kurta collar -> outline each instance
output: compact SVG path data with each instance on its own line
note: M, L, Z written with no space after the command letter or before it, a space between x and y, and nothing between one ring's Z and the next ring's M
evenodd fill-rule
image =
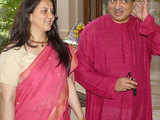
M119 24L119 23L114 22L112 19L111 15L109 14L106 15L109 17L109 22L113 25L124 26L125 27L126 26L127 27L130 23L132 20L133 16L131 14L130 16L130 20L129 18L128 22ZM108 19L107 18L107 20L108 20Z

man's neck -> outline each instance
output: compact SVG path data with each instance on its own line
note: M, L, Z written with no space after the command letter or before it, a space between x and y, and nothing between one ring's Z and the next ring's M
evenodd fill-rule
M128 19L119 21L117 20L112 19L113 22L120 24L127 23L129 21L130 17Z

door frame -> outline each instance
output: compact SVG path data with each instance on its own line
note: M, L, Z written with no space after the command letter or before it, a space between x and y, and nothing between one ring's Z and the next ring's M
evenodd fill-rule
M102 15L102 0L92 0L95 4L94 5L94 11L91 11L91 0L87 0L83 0L84 8L83 12L84 10L84 17L83 15L84 19L84 22L83 20L84 24L88 24L89 21L91 21L91 12L94 12L94 17L93 15L94 18L92 19L94 19Z

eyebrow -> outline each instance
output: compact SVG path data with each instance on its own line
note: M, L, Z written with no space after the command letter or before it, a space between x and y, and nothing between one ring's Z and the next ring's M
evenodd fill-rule
M38 7L41 8L46 8L44 9L48 8L46 9L52 9L53 11L53 7L49 8L47 7Z

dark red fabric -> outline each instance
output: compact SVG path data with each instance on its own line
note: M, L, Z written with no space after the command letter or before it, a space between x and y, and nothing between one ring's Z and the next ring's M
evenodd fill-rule
M105 15L95 20L89 24L81 34L79 41L78 52L77 51L78 61L78 67L75 72L75 79L85 88L87 93L86 108L86 120L152 120L151 90L150 81L150 66L152 54L156 55L160 53L160 26L156 25L153 18L149 15L143 22L136 18L131 16L129 21L127 23L119 24L113 22L110 15ZM135 78L138 83L137 90L137 96L133 96L133 91L123 92L118 92L120 93L114 91L116 81L119 77L123 77L127 76L128 72L132 72L132 77Z

